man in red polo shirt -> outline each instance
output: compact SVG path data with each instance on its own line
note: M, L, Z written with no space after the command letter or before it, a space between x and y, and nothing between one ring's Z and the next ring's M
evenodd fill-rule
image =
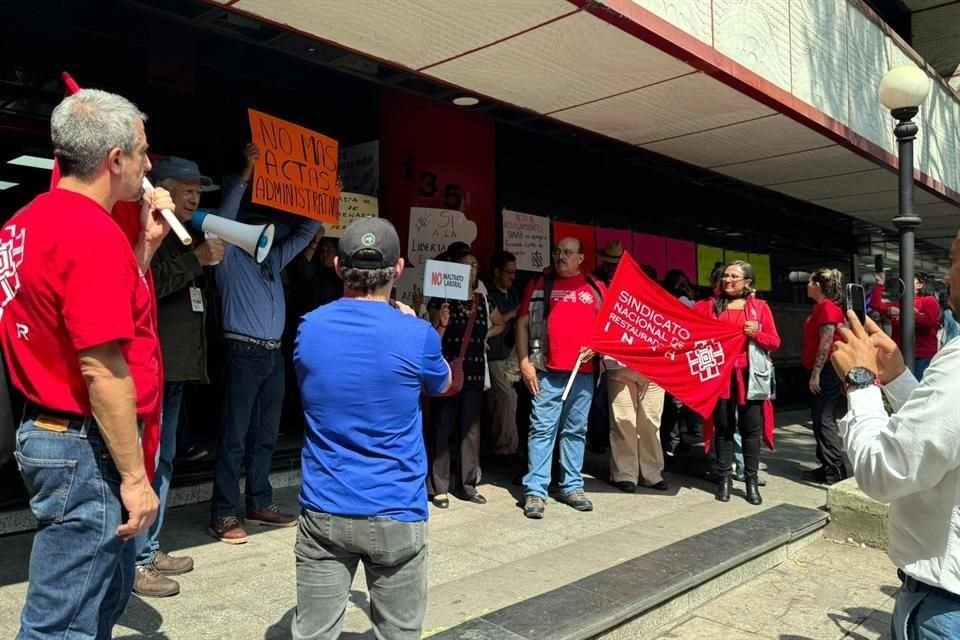
M153 413L160 399L160 371L153 296L146 278L153 253L169 230L157 211L175 206L162 188L146 195L141 210L141 228L133 246L110 212L117 202L141 199L143 174L150 168L143 114L127 99L101 91L83 90L64 100L51 115L52 140L63 177L57 187L35 199L0 230L0 337L11 381L28 398L23 421L18 430L16 455L38 525L31 556L29 585L18 638L107 638L126 605L134 577L135 539L156 517L157 499L148 479L142 453L138 420Z

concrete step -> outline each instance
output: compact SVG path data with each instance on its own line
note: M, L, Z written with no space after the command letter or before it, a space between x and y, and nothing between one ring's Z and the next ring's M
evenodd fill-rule
M827 493L827 506L831 521L827 532L831 537L842 540L849 538L856 542L880 549L886 549L889 542L889 505L878 502L865 494L859 487L854 477L830 486Z
M665 626L705 603L784 561L798 549L816 540L827 521L827 514L820 510L781 503L752 515L731 521L643 554L541 594L438 632L431 637L437 640L469 639L474 640L579 640L587 638L649 638ZM690 510L686 517L697 518L696 510L713 511L712 504ZM431 593L431 605L437 604Z

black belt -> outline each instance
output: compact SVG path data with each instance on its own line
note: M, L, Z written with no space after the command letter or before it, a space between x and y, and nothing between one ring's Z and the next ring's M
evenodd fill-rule
M73 428L75 431L97 425L96 421L92 415L88 415L76 414L47 408L33 402L29 401L24 405L24 420L31 419L35 420L44 418L58 420L62 420L67 422L67 428Z
M281 340L265 340L231 332L224 332L224 338L232 340L247 343L262 347L269 350L276 350L281 348L282 344Z
M925 583L905 574L901 569L897 569L897 576L902 580L903 587L906 591L915 593L918 592L924 592L931 593L952 601L960 603L960 596L942 588Z

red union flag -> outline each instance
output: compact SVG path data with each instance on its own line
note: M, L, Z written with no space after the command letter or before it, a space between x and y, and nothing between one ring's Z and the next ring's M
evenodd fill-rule
M629 254L625 253L614 276L593 326L587 346L597 352L611 357L655 382L686 405L708 419L722 391L729 390L735 355L743 351L747 337L740 329L698 313L669 294L646 275Z

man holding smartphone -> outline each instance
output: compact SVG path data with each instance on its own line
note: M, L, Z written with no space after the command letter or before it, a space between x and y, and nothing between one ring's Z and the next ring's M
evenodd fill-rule
M865 493L882 502L890 502L890 558L898 567L903 586L898 594L892 622L892 637L932 639L960 637L960 434L960 402L957 398L955 380L960 370L960 341L949 342L934 358L921 383L907 369L897 344L870 319L865 326L848 310L849 328L839 329L845 342L835 343L832 361L838 374L846 383L850 410L840 422L840 432L857 481ZM954 318L960 313L960 233L951 246L952 266L945 279L951 290L949 305ZM878 381L896 413L887 416Z

